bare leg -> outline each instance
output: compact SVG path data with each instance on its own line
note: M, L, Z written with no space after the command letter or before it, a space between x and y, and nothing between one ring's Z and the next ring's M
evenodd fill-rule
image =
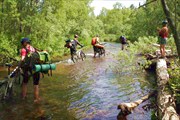
M27 83L23 83L22 88L22 95L23 99L25 99L27 94Z
M124 44L122 44L122 50L124 50Z
M165 45L162 45L162 57L165 57Z
M94 53L94 59L96 55L96 54L95 50Z
M160 48L161 58L163 55L163 51L162 46L164 45L160 44Z
M39 95L39 85L34 85L34 98L35 98L34 102L38 102L40 100Z

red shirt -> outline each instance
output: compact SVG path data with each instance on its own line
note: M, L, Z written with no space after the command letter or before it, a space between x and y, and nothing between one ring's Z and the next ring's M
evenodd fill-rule
M29 45L29 46L26 47L26 49L24 48L21 49L21 56L24 56L25 57L30 52L31 53L35 52L35 49L33 47ZM27 50L26 50L27 49Z
M159 36L161 36L163 38L167 38L168 36L168 28L167 27L163 27L159 32Z

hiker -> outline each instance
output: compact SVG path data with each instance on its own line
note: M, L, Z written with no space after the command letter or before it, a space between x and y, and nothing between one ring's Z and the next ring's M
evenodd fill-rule
M121 45L122 43L122 48L120 49L124 50L125 46L126 43L127 45L127 42L125 36L120 36L119 40L120 38L120 41Z
M71 42L74 49L76 51L77 44L78 45L82 47L83 47L83 45L79 43L78 38L80 37L76 34L75 33L74 38Z
M94 59L96 55L96 52L97 54L100 49L100 54L102 54L102 50L104 47L104 46L100 44L99 37L99 35L97 35L93 37L91 43L92 47L93 45L94 55Z
M76 54L77 51L76 48L78 44L79 46L83 47L83 45L79 43L78 38L79 37L76 33L74 36L74 39L73 40L67 39L66 41L66 45L65 43L64 47L70 48L71 58L73 61L73 55Z
M164 58L165 56L165 46L167 41L168 35L169 34L168 27L167 28L168 23L165 19L162 23L162 27L163 26L159 31L159 37L160 49L161 57Z
M29 67L29 63L28 56L33 53L35 52L35 48L34 48L30 45L30 41L29 38L22 38L21 41L22 48L21 51L21 56L20 67L22 67L23 73L23 77L22 92L22 97L24 100L27 96L27 84L29 79L31 75L33 76L34 92L34 102L39 102L40 99L39 94L39 86L40 74L41 73L37 72L33 74L32 73L32 69L33 68Z

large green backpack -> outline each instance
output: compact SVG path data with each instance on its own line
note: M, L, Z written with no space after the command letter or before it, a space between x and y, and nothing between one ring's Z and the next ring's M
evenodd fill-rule
M25 66L28 67L34 71L32 72L37 72L48 73L49 70L51 70L51 74L52 74L52 70L55 70L56 66L56 65L51 63L51 61L49 53L46 51L36 51L32 53L28 53L26 57L25 58Z

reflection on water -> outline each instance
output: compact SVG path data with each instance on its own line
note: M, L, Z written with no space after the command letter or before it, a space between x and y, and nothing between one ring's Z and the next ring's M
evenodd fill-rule
M119 112L117 109L117 105L122 102L129 102L138 99L149 92L147 91L151 90L150 81L154 81L154 76L149 74L140 72L141 73L136 72L136 73L129 71L129 73L116 74L113 69L117 64L117 60L113 56L117 55L120 48L119 44L110 44L106 44L106 50L107 54L105 57L92 59L92 56L88 56L85 61L74 64L66 62L62 62L57 65L57 70L53 72L53 77L44 76L46 78L42 78L40 82L40 91L42 102L39 104L33 104L33 90L32 81L30 81L28 88L28 98L25 100L21 100L20 97L20 87L16 87L19 91L13 98L13 100L6 102L0 103L0 120L11 120L13 117L13 120L74 120L78 119L87 120L116 120ZM149 102L148 100L135 109L134 113L126 117L129 120L150 120L151 111L144 111L141 107Z

